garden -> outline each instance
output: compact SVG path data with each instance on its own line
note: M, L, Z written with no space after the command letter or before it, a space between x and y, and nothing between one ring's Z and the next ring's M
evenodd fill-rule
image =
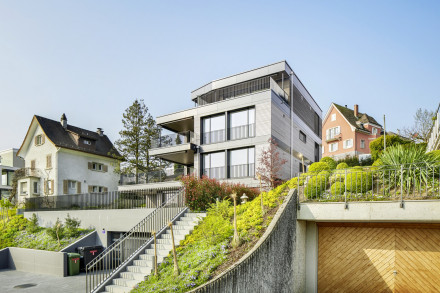
M187 191L186 196L187 205L194 211L207 210L207 215L187 238L182 241L177 249L179 272L177 276L174 268L173 257L170 255L160 264L157 275L152 274L143 282L138 285L132 292L138 293L143 292L186 292L208 281L225 270L238 260L249 251L263 234L289 190L290 182L286 182L267 192L260 193L256 190L248 188L242 185L233 185L219 182L214 179L205 178L199 179L190 176L182 178ZM237 236L234 237L234 206L231 194L236 194L238 200L245 193L249 201L237 202L236 211Z
M2 232L0 235L0 249L8 247L15 247L35 249L51 251L59 251L92 231L91 229L79 229L80 221L68 215L64 222L58 219L53 227L47 228L39 227L37 218L34 213L30 221L21 215L16 215L16 210L12 205L8 204L7 199L3 199L1 204L2 208L0 214L0 229Z

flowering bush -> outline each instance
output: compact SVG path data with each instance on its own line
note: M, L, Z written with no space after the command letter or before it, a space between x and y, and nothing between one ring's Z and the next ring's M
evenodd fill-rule
M235 192L240 198L245 192L250 201L258 195L258 191L255 189L247 187L241 184L221 183L218 180L205 177L199 178L190 175L188 176L184 176L181 180L184 186L185 192L185 204L193 211L205 211L209 208L210 204L215 203L217 199L222 200L229 197L229 195Z

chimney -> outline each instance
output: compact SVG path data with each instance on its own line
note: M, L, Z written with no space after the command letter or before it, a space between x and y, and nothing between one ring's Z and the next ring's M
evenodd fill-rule
M104 130L101 128L97 128L97 133L101 136L103 136Z
M63 116L62 114L60 122L62 126L66 131L67 127L67 119L65 114L63 112Z
M357 117L359 113L359 108L358 104L355 104L354 107L354 116Z

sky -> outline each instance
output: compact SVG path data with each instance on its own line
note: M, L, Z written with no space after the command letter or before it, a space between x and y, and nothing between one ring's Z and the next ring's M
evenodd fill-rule
M143 99L153 117L188 109L194 106L190 98L191 91L213 80L283 60L288 62L325 114L332 102L351 107L359 103L359 111L368 113L381 123L385 114L387 130L395 131L411 125L417 108L435 110L440 102L439 82L440 78L440 1L408 1L402 0L372 1L258 1L122 1L100 0L90 1L0 0L0 150L20 147L33 116L38 115L58 121L64 112L69 124L91 130L101 127L112 141L118 139L122 124L122 113L137 99Z

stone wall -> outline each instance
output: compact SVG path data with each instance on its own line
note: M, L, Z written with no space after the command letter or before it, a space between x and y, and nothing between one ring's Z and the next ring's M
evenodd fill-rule
M266 231L255 247L230 268L209 282L191 291L196 292L216 293L227 292L293 292L298 288L295 284L294 278L296 266L295 258L296 244L296 233L297 195L296 190L291 190Z

